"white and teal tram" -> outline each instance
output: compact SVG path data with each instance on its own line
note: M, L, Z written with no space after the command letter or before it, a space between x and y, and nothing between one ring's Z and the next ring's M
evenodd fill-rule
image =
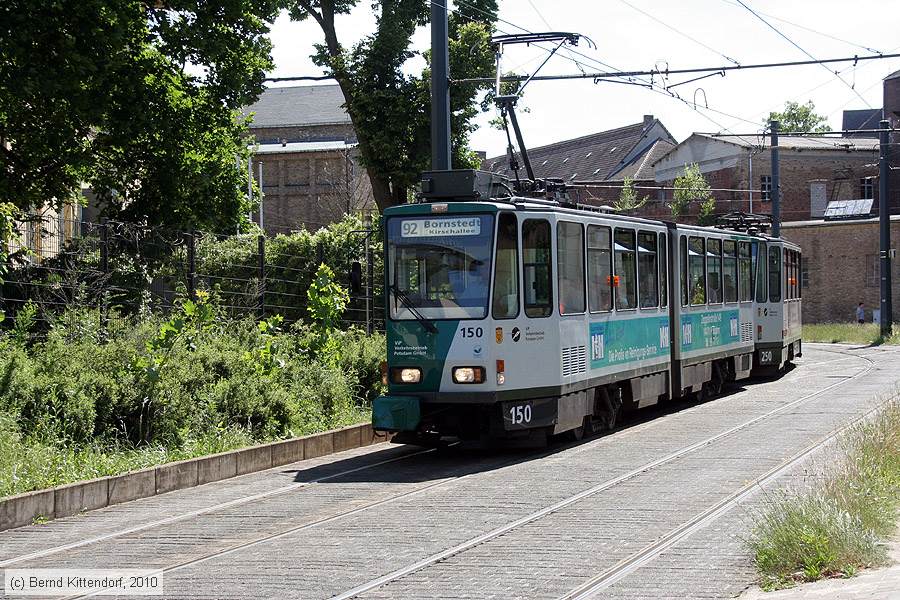
M612 427L621 408L641 408L678 397L718 393L727 382L749 376L757 349L755 282L761 243L777 248L783 242L741 232L681 225L598 212L552 200L510 196L497 198L488 174L449 172L427 173L422 202L385 210L387 370L388 394L374 400L373 424L376 429L397 432L396 441L430 444L446 438L481 441L501 439L531 444L566 431L578 439L586 430Z

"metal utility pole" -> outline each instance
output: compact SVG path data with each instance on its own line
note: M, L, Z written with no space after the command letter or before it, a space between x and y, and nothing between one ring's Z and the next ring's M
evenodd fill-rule
M258 163L259 175L259 225L260 229L264 231L264 221L263 210L264 206L263 177L263 164L261 161Z
M771 139L771 175L772 179L771 183L772 219L772 233L773 237L780 237L781 207L780 170L778 140L779 122L775 120L770 121Z
M451 169L449 69L448 30L448 13L446 3L432 1L431 6L431 96L432 103L431 122L432 170L447 170Z
M772 191L770 192L772 196L772 237L779 237L781 234L781 166L778 162L778 121L769 121L769 126L772 131L772 141L771 145L772 153Z
M888 161L890 121L882 120L880 124L879 193L880 243L880 290L881 294L880 309L880 331L882 336L886 337L892 334L892 297L891 264L890 213L889 188L889 166Z

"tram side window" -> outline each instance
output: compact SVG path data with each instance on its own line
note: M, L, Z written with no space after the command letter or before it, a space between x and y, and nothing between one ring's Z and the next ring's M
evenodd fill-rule
M689 275L690 305L701 305L706 304L706 268L705 266L706 254L704 246L704 239L699 237L690 237L688 247Z
M791 300L793 297L793 291L791 283L792 273L792 264L791 251L785 248L784 255L784 280L785 300Z
M615 233L615 282L614 286L616 290L616 310L636 309L637 304L637 292L635 238L635 230L616 228Z
M523 257L525 315L529 317L545 317L552 314L551 232L549 223L545 220L530 219L524 221L522 230L523 234Z
M505 319L514 318L519 315L518 264L518 228L516 216L509 213L501 213L498 222L494 286L492 304L492 314L494 319Z
M667 241L666 234L660 233L658 237L659 241L659 279L660 301L660 306L664 308L667 307L668 290L667 285L667 274L668 270L667 251Z
M657 235L653 232L642 232L638 232L638 265L640 308L654 308L659 306L658 269Z
M681 305L686 307L689 303L689 294L688 279L687 275L688 271L688 259L687 240L686 236L681 236L680 241L680 278L681 300Z
M584 250L583 227L580 223L566 222L558 222L557 227L557 269L559 293L559 304L560 314L570 314L583 313L585 309L584 276Z
M723 279L724 301L728 303L738 302L738 276L737 251L737 243L732 240L725 240L723 243Z
M713 239L707 239L707 281L708 287L709 303L721 303L723 299L722 290L722 271L721 240Z
M778 247L769 247L769 254L768 266L769 276L769 302L781 302L781 271L782 267L781 260L781 249Z
M588 241L588 286L589 308L590 312L604 312L612 310L612 268L611 233L609 228L591 225L587 229Z
M767 258L768 254L767 249L767 244L763 242L758 243L757 262L756 289L756 303L767 303L767 278L766 274Z
M751 253L751 246L750 242L738 242L739 258L738 257L739 268L739 298L741 302L749 301L753 301L753 289L752 285L753 279L753 263Z

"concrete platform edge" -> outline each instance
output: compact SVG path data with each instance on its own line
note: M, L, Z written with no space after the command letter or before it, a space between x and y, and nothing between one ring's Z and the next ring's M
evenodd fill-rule
M62 485L42 490L38 490L0 499L0 531L11 529L121 503L260 471L298 461L389 441L391 436L376 437L370 422L354 425L288 440L281 440L260 445L161 465L137 471Z

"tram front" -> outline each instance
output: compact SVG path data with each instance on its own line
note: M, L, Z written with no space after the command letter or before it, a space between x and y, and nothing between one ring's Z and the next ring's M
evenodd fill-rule
M494 334L492 314L518 310L517 242L515 209L510 202L480 201L478 197L489 198L489 192L471 197L443 197L439 200L389 208L385 212L385 281L388 394L377 398L373 405L373 425L376 430L396 432L395 442L433 444L449 438L475 440L496 437L503 432L503 420L497 400L497 389L504 384L503 364L493 356Z

